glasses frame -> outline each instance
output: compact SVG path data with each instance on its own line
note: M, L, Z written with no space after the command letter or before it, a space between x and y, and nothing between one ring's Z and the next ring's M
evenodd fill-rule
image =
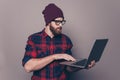
M51 21L55 22L56 25L60 25L60 24L64 25L66 22L66 20L61 20L63 21L59 20L53 20Z

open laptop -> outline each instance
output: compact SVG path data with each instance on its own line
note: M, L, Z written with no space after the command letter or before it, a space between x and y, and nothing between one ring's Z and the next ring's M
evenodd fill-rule
M65 65L76 67L82 68L86 69L93 59L94 60L96 61L94 62L98 62L100 59L104 50L106 45L108 41L108 39L96 39L96 40L91 51L89 56L88 59L77 59L77 61L76 62L68 61L61 62L60 64Z

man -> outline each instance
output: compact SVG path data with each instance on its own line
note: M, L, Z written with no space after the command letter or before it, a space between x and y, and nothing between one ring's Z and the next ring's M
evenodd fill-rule
M43 13L45 19L46 25L46 26L41 32L35 33L30 36L29 36L26 47L26 51L23 60L22 59L23 65L24 67L27 72L32 72L33 70L33 75L31 79L34 80L67 80L67 77L66 70L71 71L75 70L74 69L70 67L67 67L63 65L61 65L58 63L64 60L71 61L76 61L74 60L76 59L71 56L72 55L71 50L72 46L73 46L71 41L70 38L63 34L62 33L62 24L63 26L65 22L63 13L61 9L54 4L48 4L50 5L46 6L42 13ZM92 62L89 66L89 68L93 66L94 64L94 62Z

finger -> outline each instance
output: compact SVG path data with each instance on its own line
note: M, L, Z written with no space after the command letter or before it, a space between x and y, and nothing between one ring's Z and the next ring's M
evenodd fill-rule
M95 63L92 65L95 66Z
M76 61L76 59L74 58L72 58L72 61Z
M94 67L95 65L96 64L91 64L91 67Z
M76 61L76 59L75 59L71 57L72 58L68 58L69 61Z
M72 61L76 61L77 60L73 57L69 55L69 59Z
M95 65L95 61L93 61L92 63L93 67Z
M88 69L92 68L91 67L91 65L88 65Z

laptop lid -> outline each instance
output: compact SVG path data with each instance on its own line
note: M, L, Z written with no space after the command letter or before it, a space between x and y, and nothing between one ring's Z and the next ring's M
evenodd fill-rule
M85 65L91 64L89 63L93 60L95 60L95 62L98 62L100 59L104 50L106 45L108 41L108 39L97 39L94 44L92 49L88 58L87 64Z
M75 65L74 62L67 61L59 63L61 64L70 66L83 68L87 68L88 64L90 64L92 60L95 60L95 62L98 62L100 59L104 50L106 45L108 41L108 39L96 39L96 40L92 48L89 56L86 63L85 62L85 66L79 65ZM84 59L79 59L82 60Z

